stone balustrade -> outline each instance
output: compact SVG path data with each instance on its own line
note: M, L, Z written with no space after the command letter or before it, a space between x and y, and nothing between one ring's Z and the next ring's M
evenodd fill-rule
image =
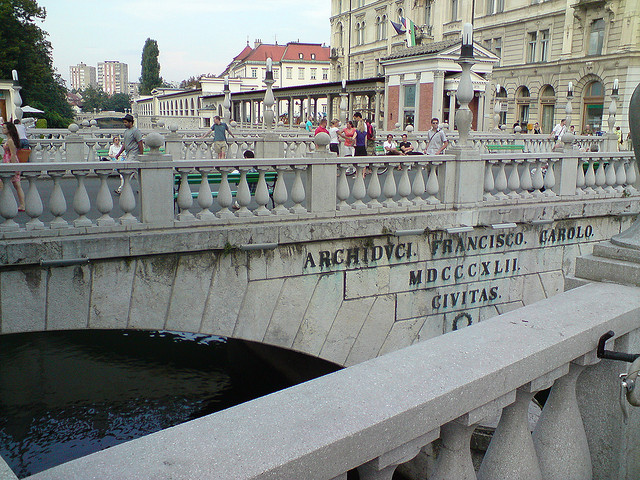
M0 198L0 215L5 220L0 226L0 232L42 230L73 227L87 229L123 224L176 225L203 222L223 223L235 218L247 222L276 218L290 218L430 211L458 206L495 205L526 202L556 202L562 200L583 200L589 195L595 198L619 198L639 195L636 161L631 152L609 153L571 153L524 154L487 154L462 162L452 155L428 156L380 156L349 158L328 157L321 153L277 159L227 160L208 159L172 161L171 155L151 154L142 156L141 162L98 162L5 164L0 166L0 178L4 186ZM17 205L10 183L15 171L21 172L28 185L26 189L26 215L31 218L23 224L16 223ZM206 180L194 186L187 181L189 173L220 174L220 183L214 196ZM107 184L107 178L117 172L125 177L123 193L115 199ZM210 142L195 140L187 145L187 150L210 154ZM69 175L75 179L74 195L66 199L60 184ZM84 181L97 178L101 182L94 199L90 198ZM247 173L256 170L260 173L253 196L246 177ZM47 200L40 193L44 181L53 183L52 195ZM264 177L267 172L278 173L276 185L268 185ZM228 173L239 170L240 176L237 184L229 182ZM174 209L174 177L181 176ZM46 210L55 218L46 224L40 219ZM135 192L130 179L133 173L137 174L139 189ZM92 220L86 215L93 209L101 213L99 218ZM123 214L113 219L115 200ZM73 221L65 220L69 212L73 212ZM184 140L180 140L178 147L185 146Z
M638 472L638 443L630 442L623 453L599 448L608 433L601 428L604 421L618 435L633 437L633 431L624 426L616 398L615 372L605 367L615 362L597 359L595 352L599 336L612 329L619 342L637 348L640 309L640 288L603 283L589 284L446 335L433 338L288 389L228 409L55 467L32 476L29 480L82 478L125 479L143 478L166 479L220 478L233 479L324 480L347 479L347 472L357 468L361 480L390 480L397 466L416 456L421 449L440 437L436 461L428 476L429 480L507 480L540 479L586 480L611 477L605 467L624 463L629 480ZM479 423L502 414L477 476L470 455L470 436ZM532 435L526 413L534 392L553 386ZM633 422L638 421L638 412L633 411ZM615 369L627 369L616 362Z

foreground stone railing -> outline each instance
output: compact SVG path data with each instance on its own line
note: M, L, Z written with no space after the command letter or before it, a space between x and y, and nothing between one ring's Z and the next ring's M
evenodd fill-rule
M527 201L538 203L577 200L638 196L636 160L631 153L599 154L563 153L545 154L482 155L478 158L461 162L451 155L391 157L359 157L356 163L318 153L306 158L235 160L206 160L172 161L170 156L157 153L142 156L140 162L103 162L6 164L0 166L0 177L4 186L0 194L0 214L4 219L0 231L59 229L73 227L86 229L111 226L140 224L161 226L198 223L223 223L235 217L245 222L262 221L269 217L281 219L322 216L336 216L419 211L479 205L484 202L496 205ZM26 214L30 219L23 224L17 224L18 207L10 181L17 170L29 184L26 190ZM119 197L114 197L107 181L115 172L124 176L124 187ZM202 179L195 185L189 183L190 173L219 174L219 183L213 186ZM101 181L94 198L90 198L86 184L87 179L96 177ZM249 171L257 171L259 175L253 196L247 178ZM75 179L72 196L63 192L62 182L69 182L69 175ZM265 181L267 172L277 172L277 180L272 186ZM46 182L52 183L51 193L46 199L40 194ZM230 183L228 174L237 170L240 175L238 180ZM115 199L122 213L118 218L113 218ZM97 209L101 216L93 221L86 215ZM54 218L46 224L41 219L45 211ZM137 179L137 189L132 183L132 173ZM180 177L177 189L175 177Z
M440 336L274 394L93 454L29 477L30 480L65 480L72 478L132 479L136 478L173 479L213 478L242 479L315 480L347 479L346 472L357 468L362 480L391 479L396 466L416 456L423 447L440 437L439 453L430 480L476 480L470 454L470 436L479 422L503 413L476 478L483 480L557 479L582 480L605 477L607 471L592 472L592 457L617 456L616 448L603 452L596 449L607 428L624 436L633 435L623 427L618 403L604 398L614 398L618 391L600 392L613 382L599 367L595 352L599 336L611 329L625 342L636 339L640 322L640 288L608 284L590 284L452 333ZM535 392L554 385L532 435L526 412ZM625 458L638 458L638 445L631 442L612 464L623 462L630 475L615 478L633 478L634 462ZM575 390L582 371L591 382ZM633 411L631 424L635 426L639 415Z

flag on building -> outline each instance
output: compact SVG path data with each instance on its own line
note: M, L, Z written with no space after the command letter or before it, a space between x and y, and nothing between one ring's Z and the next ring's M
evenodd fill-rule
M405 28L407 46L412 47L416 45L415 30L415 26L414 22L403 17L401 19L404 30Z
M405 34L405 31L402 25L402 24L394 22L395 21L390 20L397 34Z

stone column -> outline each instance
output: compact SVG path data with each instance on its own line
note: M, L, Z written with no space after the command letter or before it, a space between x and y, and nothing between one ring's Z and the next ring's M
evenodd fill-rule
M380 87L376 87L375 90L374 104L375 114L375 124L374 124L377 129L379 129L383 128L383 127L380 116L381 111L380 110L380 99L381 91Z
M68 128L70 132L65 138L66 158L67 162L79 162L84 161L84 142L81 136L77 134L79 127L77 124L70 124Z
M440 70L433 71L434 78L433 87L432 112L432 117L436 117L440 119L441 122L443 122L443 108L444 86L444 71Z

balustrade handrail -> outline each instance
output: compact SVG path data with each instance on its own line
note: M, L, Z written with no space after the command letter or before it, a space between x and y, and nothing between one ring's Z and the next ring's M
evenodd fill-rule
M447 445L459 427L470 432L479 421L503 410L505 416L522 391L537 391L559 380L558 395L551 394L547 403L569 415L576 398L566 391L564 381L576 377L574 371L597 362L595 352L599 336L611 329L619 337L637 329L640 312L640 290L635 287L606 284L590 284L454 332L440 336L287 389L61 465L33 476L29 480L101 477L108 471L112 478L171 478L175 480L196 478L314 480L346 479L345 472L360 467L361 479L389 478L374 475L378 470L391 469L416 455L419 449L440 436ZM588 478L564 475L577 460L589 462L588 452L576 452L574 443L553 449L551 455L536 447L535 467L545 464L547 478ZM455 478L470 460L467 440L461 442L452 454L446 447L439 452L449 460L435 465L441 478ZM530 441L507 446L508 451L490 458L494 467L520 461L534 447ZM560 422L556 430L545 430L553 446L569 435L579 436L581 425ZM538 425L545 423L547 412L545 407ZM527 422L525 412L517 422Z

